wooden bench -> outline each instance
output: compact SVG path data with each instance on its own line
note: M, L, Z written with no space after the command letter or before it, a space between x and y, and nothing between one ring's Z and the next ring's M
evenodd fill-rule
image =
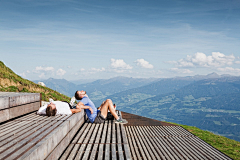
M72 139L76 133L85 121L85 112L80 112L69 116L65 115L60 115L52 117L42 116L36 114L37 109L40 107L40 101L36 101L40 99L40 94L5 93L1 93L0 100L1 112L0 110L1 116L5 113L9 113L3 118L1 118L0 131L0 159L30 159L28 160L37 159L58 159L62 153L69 144Z
M21 117L3 124L0 127L0 159L30 159L28 160L37 159L57 159L62 153L68 145L78 130L84 122L84 112L80 112L70 116L58 115L60 116L51 117L36 115L36 113L32 113L28 115Z

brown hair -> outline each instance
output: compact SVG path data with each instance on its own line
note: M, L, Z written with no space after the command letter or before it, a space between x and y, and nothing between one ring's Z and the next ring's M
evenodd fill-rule
M81 98L79 96L78 91L75 92L75 97L77 100L81 100ZM86 90L85 93L86 95Z
M48 117L51 116L55 116L57 111L56 108L52 109L52 106L47 106L46 113L46 114Z

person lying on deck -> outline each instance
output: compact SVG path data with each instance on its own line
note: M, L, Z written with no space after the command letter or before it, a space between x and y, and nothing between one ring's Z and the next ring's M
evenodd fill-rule
M71 105L69 103L61 101L53 101L51 98L50 103L49 103L39 108L39 111L38 109L37 114L42 115L52 116L59 115L70 115L74 113L80 112L82 110L80 109L73 109Z
M116 120L115 119L115 123L120 123L124 124L128 122L126 120L119 117L116 112L111 99L108 99L102 103L100 107L97 109L92 101L90 100L85 91L81 90L83 91L76 91L75 96L76 99L81 101L79 103L78 101L76 108L82 110L80 109L85 109L87 115L91 123L104 123L107 117L108 111L109 110L110 112ZM74 110L73 113L75 112Z

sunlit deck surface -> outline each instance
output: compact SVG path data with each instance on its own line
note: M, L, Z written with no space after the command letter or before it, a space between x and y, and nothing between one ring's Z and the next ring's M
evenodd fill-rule
M200 159L232 159L219 151L196 136L179 126L131 114L122 112L122 117L128 120L128 124L124 125L115 123L114 120L108 120L103 124L99 124L85 123L73 139L69 146L62 155L60 159L132 159Z
M196 136L179 126L160 121L123 112L117 111L118 115L128 120L128 124L118 124L113 120L106 120L105 123L97 124L87 123L85 112L81 112L68 116L62 115L50 117L36 115L36 111L40 106L40 94L18 93L6 93L0 92L0 159L41 159L110 159L108 160L119 159L215 159L232 159L219 151Z

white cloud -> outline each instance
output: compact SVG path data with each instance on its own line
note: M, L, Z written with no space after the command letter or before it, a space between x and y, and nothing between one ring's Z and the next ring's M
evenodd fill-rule
M212 52L212 55L208 56L206 54L199 52L196 53L196 54L192 56L193 55L186 55L188 56L184 59L181 59L177 61L169 61L169 63L176 64L176 66L181 67L192 67L196 66L205 67L218 67L228 65L232 65L235 59L235 57L236 56L232 55L227 56L219 52Z
M44 78L45 77L45 73L41 73L39 76L40 78Z
M52 67L46 67L38 66L40 67L37 66L35 70L38 71L54 71L54 68Z
M81 68L80 71L85 71L85 69L83 68Z
M63 76L66 72L66 71L60 68L60 69L57 70L56 74L60 76Z
M229 72L240 73L240 69L238 68L227 67L223 68L218 68L219 71L224 72Z
M183 69L175 68L171 68L170 71L179 73L186 74L192 73L194 72L188 69Z
M240 64L240 61L235 61L236 64Z
M90 71L96 72L100 72L105 71L105 67L104 69L103 67L99 69L95 68L91 68Z
M137 65L143 67L141 68L145 68L152 69L153 67L153 65L151 64L149 64L149 62L143 59L136 59L138 60L134 62L137 62Z
M125 70L132 69L132 66L131 66L127 64L121 59L116 59L116 60L112 58L111 61L111 67L115 69L124 69Z

